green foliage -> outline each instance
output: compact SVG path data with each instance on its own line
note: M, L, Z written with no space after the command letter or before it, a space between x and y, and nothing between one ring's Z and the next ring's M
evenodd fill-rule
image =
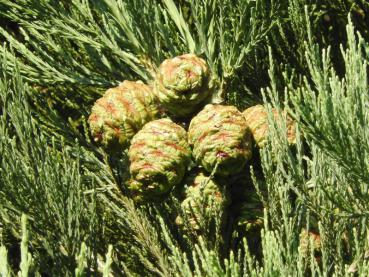
M150 276L333 276L369 275L367 258L369 247L368 219L369 149L369 87L368 74L369 52L369 6L366 0L221 1L217 0L141 0L65 1L43 0L0 0L0 19L7 23L0 27L1 54L0 81L0 275L10 276L18 272L22 276L42 274L61 276L109 275ZM201 231L202 236L194 236L187 228L178 228L174 220L182 212L175 190L165 201L137 206L131 199L124 184L129 166L125 152L122 157L111 157L92 142L88 132L86 120L94 101L107 89L124 80L142 80L151 84L158 66L163 60L186 53L195 53L206 60L211 70L212 84L216 89L214 100L236 105L240 109L262 102L267 106L270 135L265 147L255 151L250 170L225 178L234 203L225 211L228 216L225 228L216 227L216 232ZM263 228L252 235L237 228L238 208L253 193L257 193L264 207ZM296 145L290 147L286 134L286 124L276 123L271 109L287 110L296 122ZM300 234L305 229L320 234L321 250L314 252L312 239L308 251L302 250ZM204 213L203 222L221 222L222 213L214 217L214 213Z
M27 227L27 218L23 213L22 218L22 233L21 250L21 262L19 266L18 276L29 276L29 270L32 269L32 255L28 252L29 234ZM12 276L11 274L11 270L8 263L8 255L6 247L1 245L0 250L0 270L1 276L8 277ZM77 268L75 270L75 276L85 276L86 251L87 251L85 243L81 245L81 254L76 258L78 262ZM111 264L112 248L113 247L109 246L109 250L106 256L106 262L104 265L104 269L103 276L109 276L110 268ZM35 270L35 274L37 275L40 273Z
M172 0L160 1L153 0L147 1L86 1L76 0L65 3L64 1L45 1L23 0L16 4L9 1L1 1L0 13L21 26L20 32L24 38L23 43L14 39L5 29L1 29L1 33L25 60L20 67L27 79L40 85L53 84L64 84L82 86L97 86L108 87L116 84L123 79L134 79L138 77L150 81L153 70L166 58L186 53L204 54L209 64L221 92L223 95L226 84L238 78L237 71L246 67L252 73L253 65L249 61L251 54L265 39L276 19L276 6L275 2L242 0L235 6L232 1L193 1L189 3L193 12L193 24L188 26L181 12ZM84 90L80 96L85 100L90 99ZM43 36L44 30L48 30L48 36Z
M270 213L268 217L273 228L279 230L278 238L282 237L285 242L296 242L298 230L306 224L315 229L319 228L323 245L321 273L327 272L341 276L354 267L356 271L367 272L367 264L364 258L368 248L367 219L366 211L368 207L367 175L369 167L367 157L368 137L367 133L368 119L368 78L367 71L368 61L367 57L368 46L359 34L356 35L351 22L347 27L348 49L341 48L346 70L344 79L339 78L329 59L329 49L320 51L318 46L310 41L309 49L306 53L306 61L310 69L309 76L304 76L302 86L295 87L291 84L285 90L291 101L290 111L299 123L297 144L295 149L288 149L286 142L286 134L275 124L271 124L274 134L268 149L262 152L262 160L265 182L268 188L268 196L265 205ZM271 88L264 92L270 96L274 106L278 106L276 83L273 64L271 64ZM287 249L286 260L291 263L297 260L296 253L292 243ZM348 270L346 266L349 261L353 263ZM287 99L285 105L289 105Z
M60 152L54 144L49 144L46 136L43 131L39 128L30 108L26 91L29 87L22 83L17 72L14 72L15 77L10 80L4 77L1 81L1 102L3 103L1 121L1 135L2 139L0 144L1 154L1 191L0 195L1 201L1 215L5 230L9 228L16 232L18 218L22 212L26 212L32 222L32 227L39 230L40 236L35 238L36 247L43 247L49 256L53 256L57 264L66 264L66 260L73 259L78 250L77 243L85 239L90 239L91 233L88 229L96 219L87 213L87 209L93 209L92 205L83 200L83 190L89 187L87 182L83 182L80 174L81 166L79 161L80 151L78 146L73 149L65 147ZM63 250L64 254L59 250Z

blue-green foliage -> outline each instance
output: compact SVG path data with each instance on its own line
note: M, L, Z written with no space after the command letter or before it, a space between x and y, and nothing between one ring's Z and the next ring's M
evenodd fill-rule
M290 1L232 0L104 0L100 1L0 0L0 20L9 22L0 27L1 55L0 84L0 272L3 276L42 274L69 276L100 275L221 276L350 276L354 273L364 277L369 274L368 256L369 246L368 220L369 150L369 4L364 0L296 0ZM127 173L127 161L124 152L121 158L111 157L91 142L86 122L91 106L103 91L125 79L151 82L157 67L163 59L191 51L205 58L210 66L215 92L215 100L237 105L240 110L255 103L265 102L269 111L270 136L265 149L254 151L254 157L244 175L229 178L233 197L246 202L255 196L262 204L263 229L252 233L237 227L237 202L227 210L228 222L223 226L220 218L204 218L204 227L194 234L178 228L174 222L180 206L174 192L165 202L136 206L127 195L124 184ZM295 147L288 146L285 126L275 122L271 113L272 107L287 110L296 122L297 140ZM319 235L321 247L314 251L314 240L310 239L302 246L302 233L309 230ZM206 229L208 221L216 226L212 229Z

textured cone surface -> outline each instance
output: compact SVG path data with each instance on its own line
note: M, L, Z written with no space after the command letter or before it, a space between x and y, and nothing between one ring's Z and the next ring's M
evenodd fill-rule
M187 140L187 133L182 127L174 123L169 119L159 119L148 123L133 137L128 154L131 163L130 167L130 171L132 179L129 183L128 186L136 200L153 198L168 192L176 185L180 183L190 162L191 156L191 152Z
M182 117L190 115L197 110L202 102L208 97L210 92L209 87L209 71L205 61L193 54L186 54L174 58L165 60L160 66L155 81L155 87L154 91L159 101L164 108L174 115Z
M258 231L263 227L263 206L256 192L252 192L248 197L246 202L241 205L240 210L240 214L237 219L237 223L239 227L240 227L245 231L247 232Z
M197 115L192 120L189 129L189 140L190 144L193 148L193 155L198 163L202 165L208 172L212 172L214 168L218 165L215 173L221 175L227 175L240 172L243 168L245 164L251 157L252 152L251 147L252 145L251 136L243 116L234 106L213 105L209 104Z
M141 129L144 124L159 117L159 112L154 100L154 96L150 87L141 82L125 81L117 87L109 89L105 92L104 96L96 101L92 109L91 115L88 119L92 136L96 142L108 148L126 147L136 132Z
M258 147L261 148L266 144L268 133L268 113L266 109L263 105L257 105L249 108L244 111L243 114L250 129L252 133L254 139ZM291 144L295 143L296 138L295 127L294 121L289 117L287 115L287 122L286 120L287 130L287 134L288 142ZM281 120L280 115L277 110L273 108L272 111L274 117L278 124Z
M300 234L300 252L304 258L309 258L310 254L309 251L312 251L317 252L321 251L321 241L319 233L310 231L308 231L305 229L303 229Z
M186 184L184 188L184 199L181 204L182 211L187 217L191 230L199 230L199 223L205 215L210 218L215 218L219 216L219 212L225 209L229 203L229 197L221 187L212 179L202 173L195 176L191 176L186 180ZM185 228L183 218L178 216L176 220L176 224Z

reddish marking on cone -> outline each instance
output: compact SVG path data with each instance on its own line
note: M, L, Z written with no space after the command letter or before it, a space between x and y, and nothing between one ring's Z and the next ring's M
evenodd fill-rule
M160 136L166 134L167 132L160 131L158 130L150 130L150 132L152 135L156 135Z
M151 154L157 157L168 157L168 155L167 155L161 151L159 150L155 150L150 153Z
M205 120L206 122L212 120L216 115L216 113L213 113Z
M217 134L214 138L214 140L221 140L225 141L226 139L230 137L230 134L228 133L221 133Z
M179 151L184 152L184 149L180 146L179 146L172 142L165 142L165 146L166 145L175 149Z
M115 122L105 121L106 126L107 126L114 130L116 128L117 128L115 124L113 123Z
M137 113L136 112L136 111L132 103L124 98L123 96L119 96L117 97L117 101L118 101L124 106L127 111L133 114Z
M208 135L209 131L205 131L198 139L198 142L202 142Z
M105 106L107 111L111 113L112 114L114 114L116 111L114 104L113 104L109 102L107 102Z
M152 169L155 167L153 165L149 163L146 163L142 165L142 168L145 169Z
M121 132L121 129L119 127L115 127L113 128L114 130L116 135L119 136Z
M225 158L229 157L229 154L225 153L227 152L219 151L216 156L218 158Z
M196 125L200 125L201 127L201 124L205 124L212 120L215 116L217 114L213 113L209 116L209 117L205 119L201 118L197 119L196 117L197 120Z
M108 113L114 114L116 111L116 110L113 103L112 103L108 101L104 98L100 98L100 99L96 101L96 104L100 106L105 109Z
M197 74L191 70L190 70L186 72L187 78L192 78L196 77Z
M137 142L131 145L132 150L133 149L144 147L146 144L143 142Z
M99 117L97 114L91 114L89 118L89 121L92 122L98 121Z

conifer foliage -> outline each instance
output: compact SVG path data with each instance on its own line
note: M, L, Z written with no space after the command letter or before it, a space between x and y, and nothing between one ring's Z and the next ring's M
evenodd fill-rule
M369 276L369 221L369 3L364 0L221 0L70 0L0 0L0 195L0 276L291 276Z

